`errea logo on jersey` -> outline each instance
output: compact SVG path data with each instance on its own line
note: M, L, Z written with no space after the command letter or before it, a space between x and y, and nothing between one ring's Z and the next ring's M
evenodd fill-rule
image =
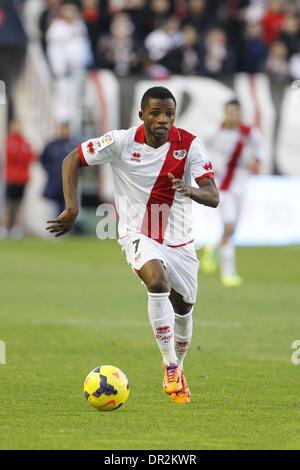
M95 153L94 143L91 140L87 145L87 152L91 154L92 155L96 154Z
M206 162L205 166L204 164L203 167L206 171L211 171L213 170L212 165L212 163L210 162Z
M187 150L177 150L173 152L173 157L179 160L181 160L185 157L187 152L185 151Z
M141 154L137 152L135 152L131 154L131 161L140 162L141 160Z

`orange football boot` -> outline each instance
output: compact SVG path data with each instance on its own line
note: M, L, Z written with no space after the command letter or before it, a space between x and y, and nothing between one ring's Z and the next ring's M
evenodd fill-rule
M179 392L182 388L181 375L181 371L178 365L176 364L171 364L168 366L164 366L164 374L163 387L164 391L168 394Z
M173 400L178 403L187 403L191 402L191 393L189 388L183 371L181 373L181 380L182 388L179 392L173 393L170 394L170 395L172 399Z

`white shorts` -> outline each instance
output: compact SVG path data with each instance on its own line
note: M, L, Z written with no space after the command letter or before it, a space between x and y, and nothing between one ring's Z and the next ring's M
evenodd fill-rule
M231 191L220 191L220 203L218 207L222 222L225 224L231 224L236 225L240 214L242 205L243 199L241 194L237 194Z
M137 273L146 262L155 259L161 260L166 270L167 276L172 288L181 295L186 303L194 304L196 301L198 282L198 275L199 263L193 243L188 244L182 247L174 248L163 245L141 234L130 235L118 241L130 267Z

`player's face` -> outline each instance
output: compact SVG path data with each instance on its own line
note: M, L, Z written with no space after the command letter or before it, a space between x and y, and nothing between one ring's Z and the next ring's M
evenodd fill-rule
M10 127L10 131L15 134L21 134L22 130L21 128L21 124L19 120L17 119L13 119L11 122Z
M150 98L147 103L144 110L141 111L139 115L144 122L145 129L147 133L151 135L156 139L160 141L165 140L167 141L170 130L173 125L175 118L176 110L174 101L171 99L160 99Z
M58 136L62 139L69 139L70 137L70 128L69 124L65 123L62 123L58 128Z
M238 124L240 121L240 107L234 104L229 104L231 105L227 105L225 109L225 121L230 124L233 125L238 125Z

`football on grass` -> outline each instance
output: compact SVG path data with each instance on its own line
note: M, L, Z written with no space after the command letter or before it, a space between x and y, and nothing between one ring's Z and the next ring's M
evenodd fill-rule
M89 373L84 382L84 394L89 404L99 410L104 411L111 411L121 407L126 401L129 395L129 384L126 375L117 367L109 365L104 365L96 368Z

